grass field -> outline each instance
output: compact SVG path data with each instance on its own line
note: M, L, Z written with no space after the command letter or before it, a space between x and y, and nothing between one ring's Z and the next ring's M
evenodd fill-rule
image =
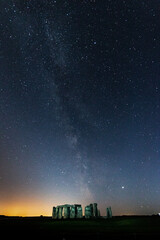
M78 220L53 220L48 217L0 217L0 227L1 237L3 232L5 237L15 237L19 239L27 238L31 239L33 238L38 239L40 238L45 239L49 238L54 240L55 239L67 240L72 239L135 239L160 239L160 217L150 217L148 216L144 217L140 217L133 216L129 217L114 217L111 219L106 219L88 220L84 219Z

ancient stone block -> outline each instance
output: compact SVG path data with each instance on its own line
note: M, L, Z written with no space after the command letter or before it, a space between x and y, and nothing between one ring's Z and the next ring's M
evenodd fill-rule
M92 206L93 204L93 217L98 217L98 214L97 203L93 203Z
M64 211L64 219L66 219L70 217L70 207L66 206L63 207Z
M80 204L68 205L70 204L66 204L64 205L60 205L56 207L53 207L52 214L52 218L55 219L60 219L65 218L63 219L74 218L81 218L83 217L82 212L82 206ZM96 217L100 216L100 213L97 207L97 203L93 203L85 207L85 217L88 218ZM107 209L108 214L112 215L111 210L112 209L108 210Z
M75 206L71 206L70 209L70 218L75 218L76 217L75 210Z
M58 219L62 219L62 212L63 208L61 207L59 207Z
M91 218L92 216L92 207L89 205L85 207L85 218Z
M77 218L82 218L82 208L83 207L79 206L77 208Z
M107 217L108 218L112 218L112 212L111 207L109 207L106 209Z
M53 219L56 219L57 217L56 211L56 207L53 207L52 216Z
M59 216L59 209L60 208L56 207L56 218L60 217Z
M98 217L100 217L101 216L100 211L98 208Z
M85 207L85 218L97 218L98 216L98 211L99 211L97 207L97 203L91 203L91 204Z

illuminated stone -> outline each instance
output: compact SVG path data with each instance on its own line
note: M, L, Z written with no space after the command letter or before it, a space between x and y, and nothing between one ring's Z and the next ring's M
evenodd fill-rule
M75 210L76 210L75 206L71 206L70 209L70 218L75 218L76 217L76 213Z
M70 205L65 205L62 207L64 211L64 215L63 218L66 219L70 217Z
M81 205L77 205L79 206L76 206L77 210L77 216L75 217L79 218L82 218L82 209Z
M93 205L91 202L91 204L85 207L85 218L97 218L98 216L98 211L99 211L97 207L97 203L93 203Z
M70 219L77 218L81 218L83 217L82 210L82 206L80 204L68 205L70 204L66 204L64 205L60 205L56 207L53 207L52 214L52 218L55 219L63 219L61 218L67 219L72 218ZM97 207L97 203L91 203L91 204L85 207L85 218L96 218L100 216L100 212ZM110 216L111 214L111 209L110 211Z
M52 216L53 219L60 219L65 218L63 219L74 218L82 218L82 209L81 205L77 204L72 205L66 204L64 205L60 205L56 207L53 207Z
M85 218L91 218L92 216L92 209L91 205L89 205L85 207Z

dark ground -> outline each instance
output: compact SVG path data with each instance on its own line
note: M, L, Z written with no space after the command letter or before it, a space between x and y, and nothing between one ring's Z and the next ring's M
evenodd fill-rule
M45 239L49 238L53 240L56 239L64 240L75 239L113 239L160 239L160 217L156 216L148 216L138 217L134 216L128 217L114 217L111 219L106 219L88 220L84 219L78 220L53 220L49 217L6 217L0 216L0 230L1 236L8 237L15 237L19 239L29 238L30 239L34 238L37 239Z

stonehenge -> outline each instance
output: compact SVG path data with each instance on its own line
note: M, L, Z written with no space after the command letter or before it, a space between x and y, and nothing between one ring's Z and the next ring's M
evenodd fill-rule
M79 219L83 217L82 208L83 207L79 204L75 204L71 205L69 204L66 204L62 205L58 205L57 207L53 207L52 216L53 219ZM91 204L86 206L84 210L84 217L87 219L92 218L96 218L100 217L100 211L97 207L97 203L91 203ZM111 213L111 210L110 208L110 212ZM110 214L110 216L112 215Z
M82 218L82 209L81 205L77 204L72 205L68 204L64 204L66 205L60 205L56 207L53 207L52 216L53 219L60 219L77 218Z

